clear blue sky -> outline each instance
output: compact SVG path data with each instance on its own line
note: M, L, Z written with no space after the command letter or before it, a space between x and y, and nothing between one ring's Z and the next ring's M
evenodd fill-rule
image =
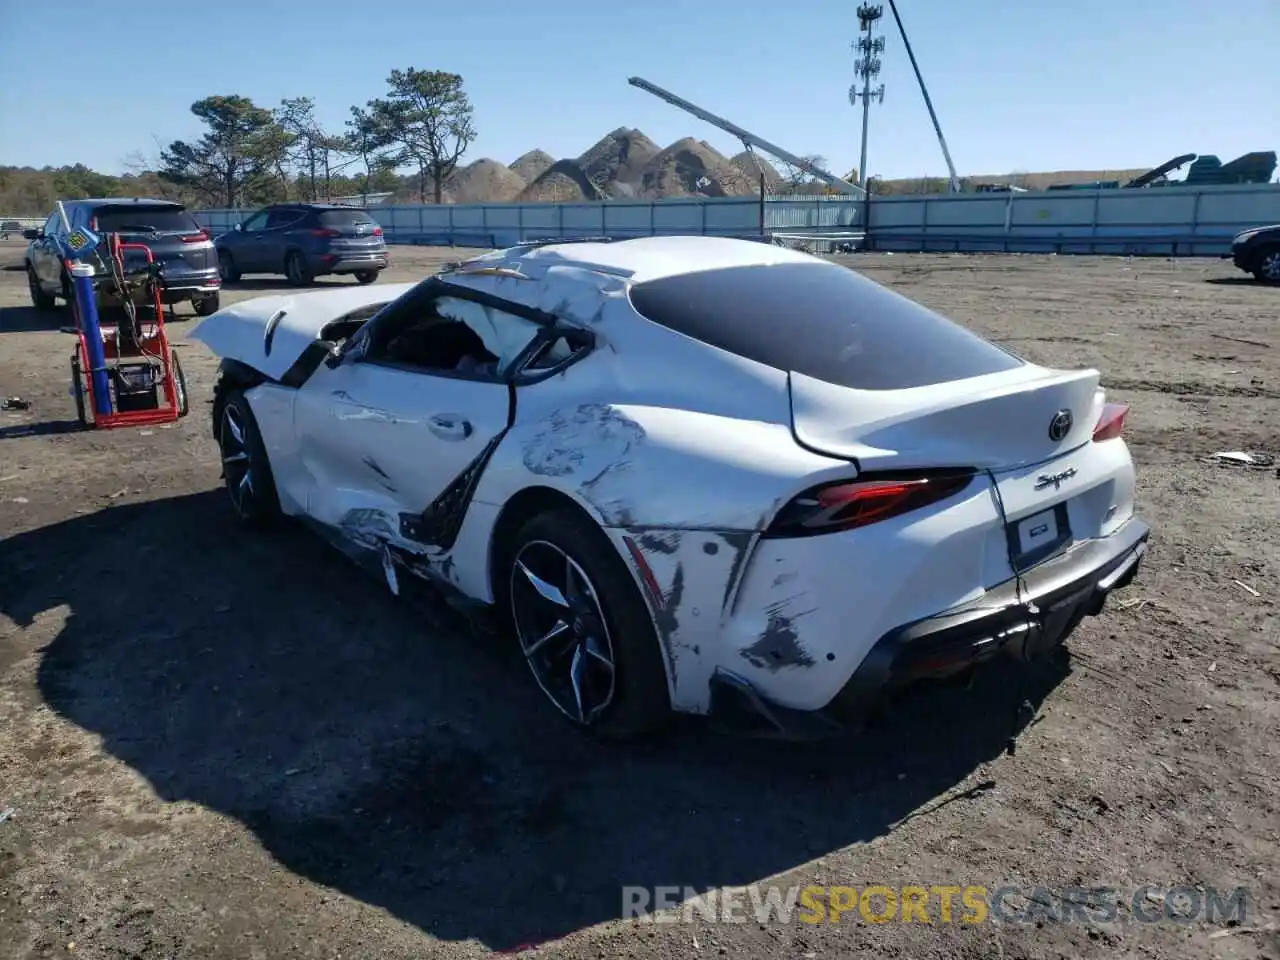
M661 145L691 134L730 154L741 148L734 139L625 83L638 74L799 154L822 154L840 174L858 163L860 112L849 105L857 0L767 3L762 0L643 0L634 4L573 0L370 3L330 0L216 0L186 3L95 0L72 7L79 32L61 29L63 6L0 0L0 163L37 166L78 162L119 173L128 154L201 133L189 105L207 94L238 93L271 107L287 96L313 95L323 120L338 126L351 105L382 94L389 69L412 66L462 73L474 104L479 137L465 159L488 156L507 162L537 146L558 157L575 156L617 126L638 127ZM1246 151L1280 148L1276 71L1280 51L1280 0L899 0L899 6L960 174L1153 166L1181 152L1215 153L1225 162ZM889 177L944 173L946 168L887 3L883 22L885 103L872 107L869 173ZM72 66L63 72L50 62L58 53ZM75 78L79 64L92 71L87 83Z

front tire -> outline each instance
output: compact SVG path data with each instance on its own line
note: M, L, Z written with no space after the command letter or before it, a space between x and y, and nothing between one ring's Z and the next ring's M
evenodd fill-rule
M33 306L37 311L49 311L55 307L55 298L44 291L40 284L33 268L28 265L27 272L29 291Z
M1252 272L1257 280L1266 283L1280 283L1280 245L1264 248L1259 252L1255 268Z
M631 740L657 731L671 716L665 668L650 612L624 562L600 529L577 511L566 507L542 512L525 523L510 546L502 589L519 648L539 688L563 716L586 733L604 740Z
M222 457L224 481L234 509L241 522L249 527L262 528L269 526L282 514L268 457L250 405L242 392L237 390L229 395L221 409L218 431L219 445Z

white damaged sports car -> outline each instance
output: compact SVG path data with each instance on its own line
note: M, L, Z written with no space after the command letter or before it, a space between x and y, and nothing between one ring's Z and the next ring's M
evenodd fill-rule
M222 359L212 415L231 501L242 520L261 526L283 515L303 518L376 568L393 592L424 581L493 614L504 635L518 642L536 683L561 714L603 736L624 737L651 730L672 712L723 715L787 736L833 730L895 686L958 672L1001 652L1030 659L1059 644L1116 589L1132 581L1147 544L1148 527L1134 515L1134 470L1122 433L1128 408L1106 402L1096 370L1060 371L1033 365L847 268L772 245L728 239L670 237L522 245L457 264L418 283L266 297L231 305L202 322L193 334Z

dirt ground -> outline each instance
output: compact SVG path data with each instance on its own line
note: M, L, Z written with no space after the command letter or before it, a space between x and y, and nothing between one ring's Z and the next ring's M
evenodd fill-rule
M1202 459L1223 449L1280 453L1280 289L1261 287L1218 260L873 255L849 263L1038 362L1098 366L1113 397L1133 404L1128 434L1139 472L1139 509L1155 533L1140 580L1070 640L1070 655L1027 681L1039 714L1010 757L1003 748L1023 689L996 666L970 688L917 695L863 737L814 747L742 741L689 724L668 741L639 749L597 748L550 719L521 666L447 623L392 600L383 588L301 531L260 538L237 529L221 489L207 414L215 363L186 333L195 321L187 314L172 328L193 392L193 414L171 429L75 432L66 370L72 339L29 308L22 272L0 272L0 395L29 399L29 411L0 413L0 913L2 958L462 958L538 944L551 957L1235 957L1280 956L1280 652L1280 483L1275 470L1215 465ZM854 909L838 923L622 921L622 885L715 888L770 884L1017 887L1001 914L975 924L945 921L935 900L922 921L869 923ZM1244 917L1143 920L1193 908L1171 888L1246 892ZM1100 923L1052 921L1075 886L1113 888ZM457 252L397 248L386 280L415 278ZM277 282L246 280L232 296L260 295ZM0 256L13 264L23 248L9 243Z

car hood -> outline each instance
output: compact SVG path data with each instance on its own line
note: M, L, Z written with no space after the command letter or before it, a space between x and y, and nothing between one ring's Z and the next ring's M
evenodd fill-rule
M360 308L393 301L414 287L416 283L345 287L335 290L260 297L231 304L206 318L189 334L190 338L203 343L219 358L238 360L274 380L282 377L306 349L317 340L326 324Z

